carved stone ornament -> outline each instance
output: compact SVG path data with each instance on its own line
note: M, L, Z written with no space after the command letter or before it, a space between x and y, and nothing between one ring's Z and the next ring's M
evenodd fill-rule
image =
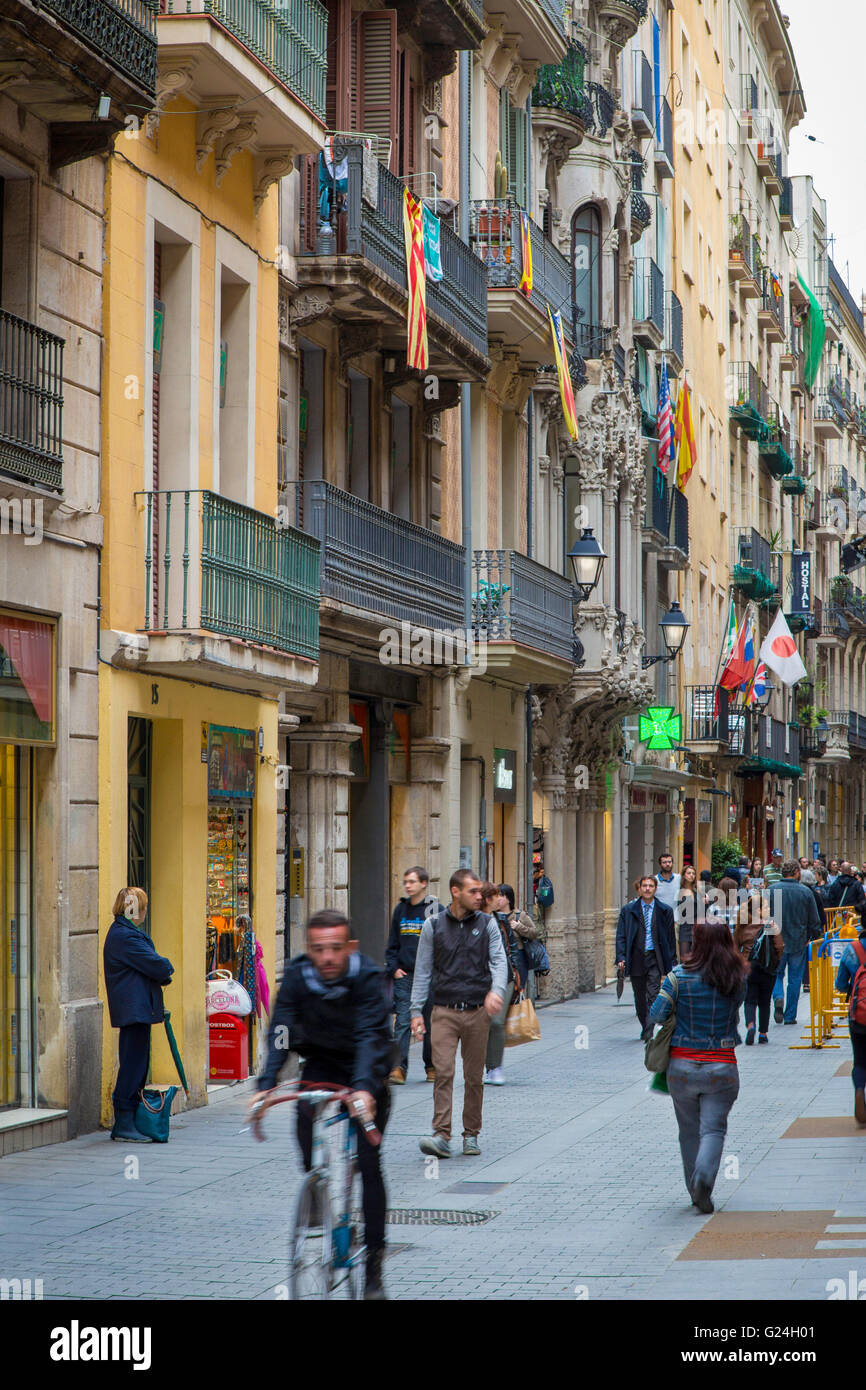
M296 151L287 146L280 149L273 148L257 150L254 160L254 185L253 190L255 211L259 211L272 184L276 182L292 170Z
M360 323L361 324L342 324L339 336L339 354L341 367L345 367L350 360L364 355L378 347L381 335L381 325Z
M447 45L428 44L423 47L424 77L428 86L441 83L441 79L451 74L455 69L457 62L457 50Z
M215 148L215 186L220 186L234 158L252 143L256 135L257 123L255 116L239 121L227 136Z
M194 72L192 64L178 64L168 69L159 72L157 79L157 97L155 106L145 119L145 134L148 139L153 139L157 132L162 114L169 102L188 89L193 82Z

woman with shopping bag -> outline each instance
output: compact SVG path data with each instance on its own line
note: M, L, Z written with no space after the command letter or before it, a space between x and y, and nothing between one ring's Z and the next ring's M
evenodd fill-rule
M503 891L503 887L488 882L482 886L482 910L492 915L499 925L508 964L509 975L501 1011L491 1018L486 1055L486 1068L485 1085L505 1085L503 1062L504 1050L507 1044L506 1031L510 1005L525 987L528 973L520 939L512 925L510 916L513 906Z
M103 954L105 984L111 1025L119 1030L119 1066L113 1094L114 1118L110 1139L131 1143L149 1143L153 1137L138 1130L135 1119L149 1066L151 1025L166 1020L161 988L171 983L174 967L168 959L159 955L143 929L148 903L147 893L136 887L126 887L118 893L113 906L114 919L105 939Z

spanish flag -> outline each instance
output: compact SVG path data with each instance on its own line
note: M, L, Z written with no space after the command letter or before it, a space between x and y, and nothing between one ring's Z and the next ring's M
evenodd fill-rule
M532 253L531 244L530 221L529 214L521 209L520 215L521 249L521 262L522 268L521 279L518 287L528 298L531 294L533 285Z
M690 391L685 380L679 393L675 418L675 445L677 452L677 462L676 485L683 492L696 461L696 448L692 417Z
M407 271L408 303L408 320L407 365L422 371L428 368L428 345L426 319L426 273L423 232L423 205L404 185L403 202L404 237Z
M573 390L566 356L560 313L552 311L548 305L548 311L564 421L571 439L578 440L578 428Z

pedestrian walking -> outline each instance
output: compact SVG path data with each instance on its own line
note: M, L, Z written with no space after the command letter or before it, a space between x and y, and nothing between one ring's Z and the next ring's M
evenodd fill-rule
M839 859L833 858L829 861L828 868L828 884L832 887L839 873Z
M507 913L509 923L518 940L518 968L526 988L530 978L530 967L526 949L527 943L538 940L540 933L538 924L527 912L515 909L515 896L514 889L510 884L500 883L499 892L507 905L499 909Z
M827 892L826 901L827 908L847 907L857 909L862 924L866 926L866 891L855 875L852 864L845 859L839 865L838 875Z
M749 875L749 861L747 855L741 855L735 873L740 887L745 887L747 879ZM731 875L734 876L734 870Z
M799 866L797 860L788 860L781 865L782 878L773 887L770 900L772 918L780 924L784 950L779 962L776 981L773 988L774 1016L776 1024L796 1025L800 991L806 966L808 942L822 935L823 928L816 901L811 889L798 882ZM783 982L787 971L787 994L786 998Z
M442 905L436 896L429 893L429 874L421 865L406 870L403 877L404 895L394 909L385 957L385 973L393 982L394 1030L399 1059L389 1078L391 1084L404 1084L407 1078L411 1032L411 993L419 938L424 921L442 912ZM428 1002L424 1016L426 1031L422 1041L422 1056L427 1082L435 1080L430 1039L430 1010L433 1005Z
M649 1020L649 1010L658 993L662 977L673 967L676 960L676 942L673 910L656 899L657 882L653 875L647 873L639 880L639 896L625 905L620 912L617 927L615 952L617 969L623 969L632 982L636 1013L641 1025L641 1037L646 1042L652 1034L652 1026Z
M703 921L695 924L693 950L688 962L676 966L666 978L650 1012L652 1023L663 1023L673 1008L677 1019L671 1039L667 1081L679 1128L679 1141L687 1190L695 1206L703 1213L713 1212L712 1192L720 1164L729 1112L740 1090L735 1048L741 1041L737 1028L739 1010L746 993L747 967L725 923Z
M427 1032L422 1013L428 996L432 996L431 1032L433 1065L435 1069L433 1135L420 1141L421 1151L442 1158L451 1157L453 1084L457 1049L460 1045L464 1073L463 1154L471 1157L481 1154L478 1138L482 1126L483 1078L490 1018L502 1009L508 977L507 959L498 922L480 910L482 885L472 870L460 869L449 880L450 904L436 918L425 921L419 940L411 999L412 1031L417 1040Z
M855 1096L854 1113L857 1123L866 1127L866 926L861 928L858 942L848 942L841 958L835 982L835 989L846 996L849 1001L849 1032L853 1052L852 1075Z
M761 891L766 886L764 876L762 859L758 856L754 856L750 862L744 886L750 891L756 890Z
M740 907L734 934L734 942L749 967L744 1013L746 1026L745 1044L749 1046L754 1045L757 1019L759 1044L768 1044L771 998L784 947L780 927L772 920L769 900L755 892Z
M486 1085L505 1085L505 1076L503 1063L505 1047L505 1027L507 1012L513 999L526 985L527 973L525 959L519 937L511 923L510 914L513 909L513 889L510 898L502 891L508 885L497 885L485 883L482 889L482 911L493 915L499 926L508 963L508 979L506 983L502 1009L491 1017L486 1055Z
M782 851L777 847L772 850L770 860L764 869L764 881L766 887L771 887L782 880Z
M683 867L680 877L680 886L675 913L675 920L678 936L679 958L682 961L691 949L694 923L697 915L698 878L695 866L690 864Z
M667 851L659 855L659 871L656 875L656 900L670 908L672 912L675 910L680 887L681 876L673 872L673 856Z
M716 892L719 896L717 900L715 913L712 904L708 905L705 919L710 920L713 915L724 921L733 934L735 928L740 902L740 890L737 879L727 874L720 879Z
M171 983L174 967L168 959L159 955L151 939L143 930L148 904L147 894L138 887L126 887L118 893L113 906L114 918L106 936L103 952L104 977L111 1026L119 1029L119 1066L113 1094L114 1122L110 1139L130 1143L150 1143L151 1139L136 1128L135 1116L149 1068L151 1025L165 1020L162 988Z

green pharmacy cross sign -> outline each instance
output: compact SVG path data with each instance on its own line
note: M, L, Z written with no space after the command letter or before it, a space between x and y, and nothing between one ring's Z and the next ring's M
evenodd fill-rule
M641 714L639 720L639 740L646 742L649 749L670 749L682 740L682 716L674 713L673 707L650 707L645 714Z

